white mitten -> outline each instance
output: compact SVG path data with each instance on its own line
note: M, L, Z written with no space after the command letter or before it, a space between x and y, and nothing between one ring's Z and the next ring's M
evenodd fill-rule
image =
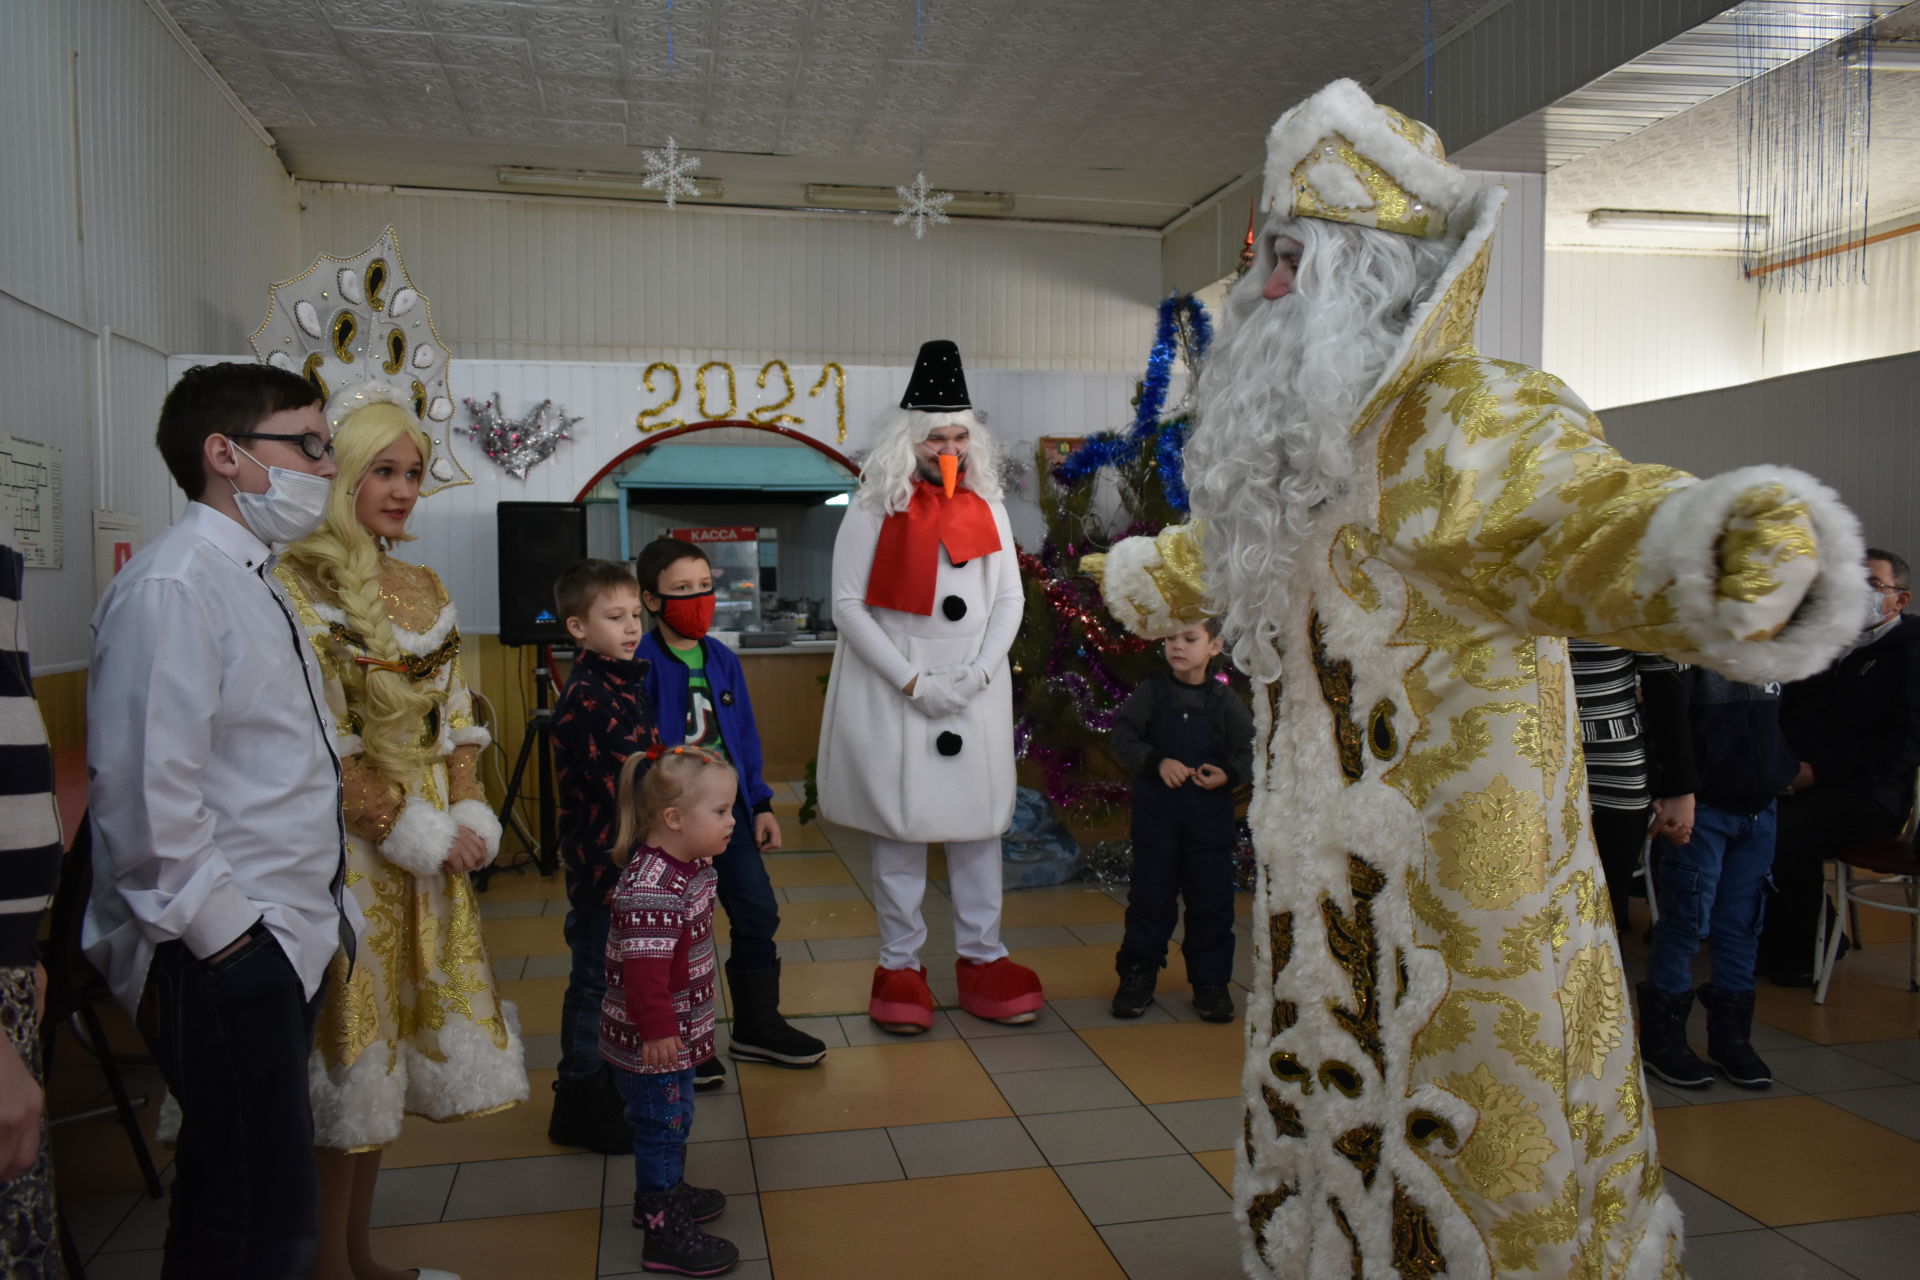
M953 715L965 707L970 698L960 687L961 673L967 669L956 666L948 666L921 672L917 678L910 700L921 713L931 719L942 719Z

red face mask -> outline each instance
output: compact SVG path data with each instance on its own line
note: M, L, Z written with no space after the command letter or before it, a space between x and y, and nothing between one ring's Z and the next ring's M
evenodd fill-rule
M711 627L715 615L716 601L715 592L711 589L703 593L663 597L660 611L663 621L678 634L690 640L698 640L704 637Z

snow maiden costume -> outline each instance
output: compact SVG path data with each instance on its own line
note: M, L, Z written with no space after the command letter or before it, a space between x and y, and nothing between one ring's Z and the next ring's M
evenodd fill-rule
M1196 524L1121 543L1099 566L1112 610L1142 635L1168 634L1210 610L1223 612L1237 662L1258 680L1252 826L1260 863L1235 1201L1250 1276L1677 1277L1682 1221L1662 1179L1610 911L1588 823L1582 751L1563 636L1586 636L1711 667L1747 681L1790 680L1818 671L1858 630L1861 543L1854 518L1812 477L1778 467L1751 467L1703 481L1666 467L1631 465L1606 445L1597 419L1560 380L1469 346L1503 190L1474 191L1427 127L1371 102L1353 82L1338 82L1281 118L1268 138L1266 268L1279 235L1305 243L1299 299L1249 283L1251 307L1306 305L1340 290L1345 266L1316 279L1312 245L1400 235L1448 249L1351 417L1308 444L1229 412L1231 387L1205 387L1187 459ZM1249 523L1245 512L1262 501L1278 518Z
M432 330L425 300L407 282L391 229L355 260L325 259L301 279L274 287L274 309L253 342L266 360L302 372L322 387L341 471L321 530L286 549L277 572L319 661L341 767L348 854L346 887L360 902L367 923L354 964L336 958L317 1030L311 1078L317 1144L342 1152L381 1147L399 1137L405 1113L445 1120L488 1114L526 1099L528 1086L515 1010L499 1000L470 881L442 865L461 827L473 832L496 854L501 831L476 772L491 735L475 720L472 696L462 673L456 612L435 572L392 558L355 517L352 487L383 450L403 437L415 441L424 464L421 497L467 479L445 445L428 436L452 412L445 385L446 354Z
M950 341L924 343L898 413L885 419L835 541L831 606L840 637L830 675L817 764L821 813L827 820L871 834L881 948L869 1007L875 1022L908 1035L931 1026L932 998L917 956L928 935L920 911L926 880L926 843L944 841L954 910L959 998L962 1009L989 1020L1031 1021L1044 1000L1036 974L1010 960L999 938L1002 886L1001 837L1012 821L1015 782L1011 678L1006 657L1024 610L1016 551L1000 492L991 442L971 408L958 350ZM950 452L950 479L932 482L920 451L934 431L955 426L967 428L964 457Z

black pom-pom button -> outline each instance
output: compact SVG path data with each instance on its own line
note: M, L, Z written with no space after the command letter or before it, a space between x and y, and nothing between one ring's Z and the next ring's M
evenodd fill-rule
M959 621L964 618L967 612L967 605L964 599L956 595L948 595L942 602L942 610L946 618L951 621Z
M936 738L936 748L940 755L948 757L957 755L962 749L963 741L960 735L951 731L944 731Z

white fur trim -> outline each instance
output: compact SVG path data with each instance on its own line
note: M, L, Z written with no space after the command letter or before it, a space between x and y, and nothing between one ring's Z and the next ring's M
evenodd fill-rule
M1097 574L1109 612L1132 632L1147 639L1158 639L1178 633L1191 624L1175 618L1149 571L1164 563L1155 537L1137 536L1124 539L1112 546L1104 557L1104 568Z
M1326 204L1358 210L1372 210L1377 203L1355 173L1345 166L1322 160L1309 167L1306 177Z
M1858 521L1832 490L1804 472L1782 467L1755 466L1738 469L1689 486L1666 498L1648 524L1638 588L1647 595L1669 583L1678 623L1696 643L1696 653L1670 656L1696 661L1736 679L1756 683L1799 680L1823 670L1856 638L1864 623L1864 546ZM1776 486L1807 508L1814 530L1818 562L1790 561L1780 567L1781 587L1752 604L1720 597L1717 547L1736 501L1761 486ZM1769 638L1749 638L1783 625Z
M1624 1276L1626 1280L1657 1280L1666 1274L1667 1253L1670 1242L1684 1241L1684 1224L1682 1212L1671 1194L1663 1190L1646 1218L1646 1230L1630 1258Z
M325 622L331 624L347 625L348 620L345 612L336 606L327 604L318 600L308 600L316 615Z
M433 625L426 632L415 632L394 623L392 629L397 646L404 651L415 656L424 656L431 653L443 643L457 624L457 612L450 600L440 611Z
M170 1090L164 1090L155 1126L155 1140L165 1146L172 1147L177 1143L182 1117L180 1105Z
M1286 208L1290 205L1293 169L1331 135L1339 134L1410 193L1447 212L1451 232L1457 232L1453 218L1471 194L1472 186L1457 167L1423 152L1391 127L1385 115L1361 86L1349 78L1333 82L1283 115L1269 132L1261 209Z
M336 754L343 759L363 754L364 750L364 741L359 735L345 734L335 736L334 743Z
M391 863L413 875L425 877L440 874L457 830L457 824L452 816L417 797L409 796L395 825L379 846L379 853Z
M502 1050L486 1030L463 1018L451 1018L435 1037L438 1062L413 1044L375 1043L347 1067L329 1071L318 1051L311 1056L309 1076L317 1145L339 1150L385 1145L398 1139L406 1113L437 1120L449 1120L493 1110L527 1099L529 1091L516 1006L503 1000L500 1007L507 1026L507 1046Z
M472 725L467 727L452 730L450 736L451 744L456 747L465 746L486 747L492 743L493 737L486 727L479 725Z
M457 824L470 830L481 837L487 848L489 864L497 856L502 835L502 826L497 816L490 807L480 800L466 799L455 803L448 812L450 816Z

